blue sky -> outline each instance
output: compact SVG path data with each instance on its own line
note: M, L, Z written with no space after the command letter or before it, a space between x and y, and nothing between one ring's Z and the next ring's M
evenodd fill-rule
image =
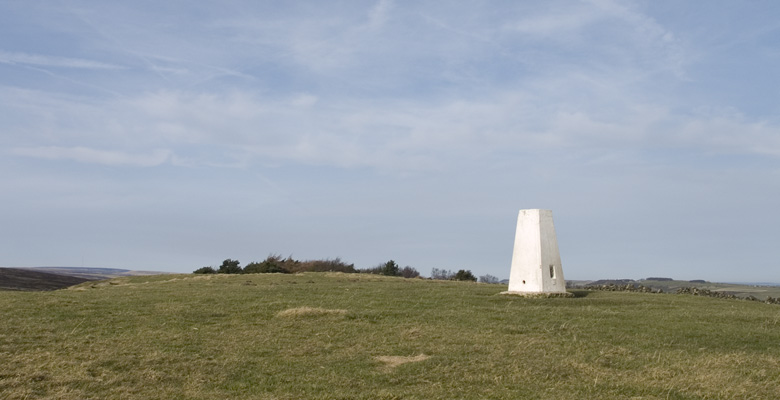
M366 268L391 259L429 274L432 267L508 277L517 212L526 208L553 209L566 279L670 277L719 281L780 281L780 78L780 2L584 1L381 1L328 2L188 1L6 1L0 9L0 266L90 266L186 272L233 257L245 264L275 253L302 259L339 258Z

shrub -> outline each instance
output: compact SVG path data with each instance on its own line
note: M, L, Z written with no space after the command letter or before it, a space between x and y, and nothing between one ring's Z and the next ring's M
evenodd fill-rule
M378 265L374 267L356 270L356 272L362 273L392 276L400 276L406 278L414 278L420 276L420 273L414 268L410 266L406 266L401 269L396 262L392 260Z
M334 259L312 260L300 262L296 261L294 265L291 265L291 272L335 272L354 273L359 272L354 268L354 264L347 264L338 257Z
M238 260L225 259L222 264L217 271L217 273L232 274L239 274L243 273L243 271Z
M479 277L479 282L492 284L496 284L500 283L500 280L496 277L488 274Z
M274 263L268 263L264 261L262 262L253 262L244 267L244 273L248 274L259 273L289 273L289 271L282 266L278 264Z
M214 268L210 266L206 266L198 269L193 272L195 274L216 274L217 272Z
M406 266L400 270L400 275L405 278L415 278L419 276L420 274L416 269L410 266Z
M354 268L354 264L348 264L339 258L331 259L301 261L293 259L291 255L285 259L280 255L276 254L271 254L263 262L253 262L247 265L244 269L244 273L289 273L312 272L337 272L352 273L359 272Z
M460 269L453 277L452 280L463 281L477 281L477 279L472 273L470 270L464 270Z

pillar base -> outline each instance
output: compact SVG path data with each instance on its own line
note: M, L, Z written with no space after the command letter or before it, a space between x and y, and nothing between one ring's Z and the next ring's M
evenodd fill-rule
M566 292L529 292L509 291L500 292L501 295L505 295L522 297L531 298L560 298L575 297L574 293Z

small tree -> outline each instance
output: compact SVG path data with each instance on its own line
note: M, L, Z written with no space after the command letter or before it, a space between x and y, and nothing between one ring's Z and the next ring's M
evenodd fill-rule
M463 270L461 269L454 275L452 279L454 280L461 281L477 281L477 279L472 273L470 270Z
M231 274L241 274L243 271L238 260L225 259L222 264L217 271L218 273Z
M195 274L216 274L217 272L214 268L210 266L206 266L198 269L193 272Z
M410 266L406 266L400 271L400 275L404 277L405 278L415 278L419 276L420 274L416 269Z
M399 276L399 266L393 260L389 260L389 261L383 264L382 266L381 273L382 275L391 276Z

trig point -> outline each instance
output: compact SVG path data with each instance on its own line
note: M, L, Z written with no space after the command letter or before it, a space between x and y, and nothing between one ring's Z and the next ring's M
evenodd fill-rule
M505 294L532 295L567 295L566 288L551 210L529 209L519 211L511 268L508 292Z

